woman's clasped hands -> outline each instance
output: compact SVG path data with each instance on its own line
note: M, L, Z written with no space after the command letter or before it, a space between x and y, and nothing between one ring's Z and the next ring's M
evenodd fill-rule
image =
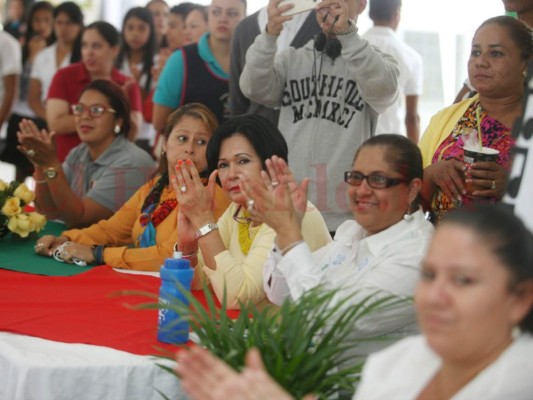
M34 248L36 254L49 257L53 257L58 261L67 263L80 265L79 262L84 262L86 265L94 263L94 260L93 246L70 242L68 238L64 236L45 235L38 240L35 245Z
M215 205L214 203L217 169L210 174L207 186L205 186L199 173L194 164L190 159L185 160L179 160L175 168L175 175L171 176L171 181L179 204L177 229L178 231L178 248L186 254L197 252L197 241L194 236L195 230L204 225L215 221L214 211Z

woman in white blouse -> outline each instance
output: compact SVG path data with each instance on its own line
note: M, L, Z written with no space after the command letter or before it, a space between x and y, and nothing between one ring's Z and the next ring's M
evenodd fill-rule
M338 289L337 296L343 298L355 292L352 302L358 302L370 295L377 297L397 296L409 299L413 294L419 274L420 263L433 231L433 226L426 220L417 200L422 183L422 158L417 146L401 135L386 134L374 137L368 140L357 150L351 170L345 173L349 205L355 220L349 220L340 225L336 232L334 241L313 253L301 239L300 210L305 199L308 179L297 185L283 160L273 158L268 164L270 177L265 179L272 182L263 186L245 186L248 196L254 200L254 214L258 216L276 231L277 248L272 252L264 270L265 290L270 301L279 305L287 296L296 301L307 291L318 286L328 289ZM362 318L354 330L353 336L369 336L387 334L392 339L416 332L414 305L409 300L402 308L380 313L374 318ZM360 354L368 354L391 343L386 341L368 342L357 350Z

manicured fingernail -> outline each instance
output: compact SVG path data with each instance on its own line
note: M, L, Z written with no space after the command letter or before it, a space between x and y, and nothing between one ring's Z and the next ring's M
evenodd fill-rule
M181 159L177 161L177 165L180 166L183 164L183 159L182 161Z
M193 164L191 160L189 159L188 159L185 161L187 165L192 165Z

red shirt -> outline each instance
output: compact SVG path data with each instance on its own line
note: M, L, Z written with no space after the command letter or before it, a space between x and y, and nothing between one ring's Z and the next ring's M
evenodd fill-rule
M54 76L48 92L47 99L60 99L69 103L69 112L71 114L70 105L77 103L82 91L92 80L87 70L82 62L78 62L70 65L57 71ZM56 147L59 160L63 162L70 150L81 142L75 131L71 133L55 136ZM139 86L134 81L126 87L131 110L142 112L141 92ZM122 87L128 81L132 80L113 67L111 75L111 80Z

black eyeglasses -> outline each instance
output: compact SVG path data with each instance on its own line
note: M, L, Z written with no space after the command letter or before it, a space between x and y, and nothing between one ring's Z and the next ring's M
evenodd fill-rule
M95 118L102 117L103 113L107 111L112 113L116 113L116 110L112 109L113 108L102 106L104 105L96 104L90 105L88 106L82 103L80 103L71 105L71 109L74 115L79 116L83 114L87 109L90 115Z
M241 224L249 224L252 220L248 212L245 210L242 211L242 215L239 216L240 211L241 213L242 206L239 206L235 212L233 216L233 219L237 222Z
M365 175L358 171L346 171L344 174L344 181L348 184L354 186L360 186L365 178L370 187L376 189L385 189L403 182L406 182L407 180L403 178L390 178L379 174L375 174Z

